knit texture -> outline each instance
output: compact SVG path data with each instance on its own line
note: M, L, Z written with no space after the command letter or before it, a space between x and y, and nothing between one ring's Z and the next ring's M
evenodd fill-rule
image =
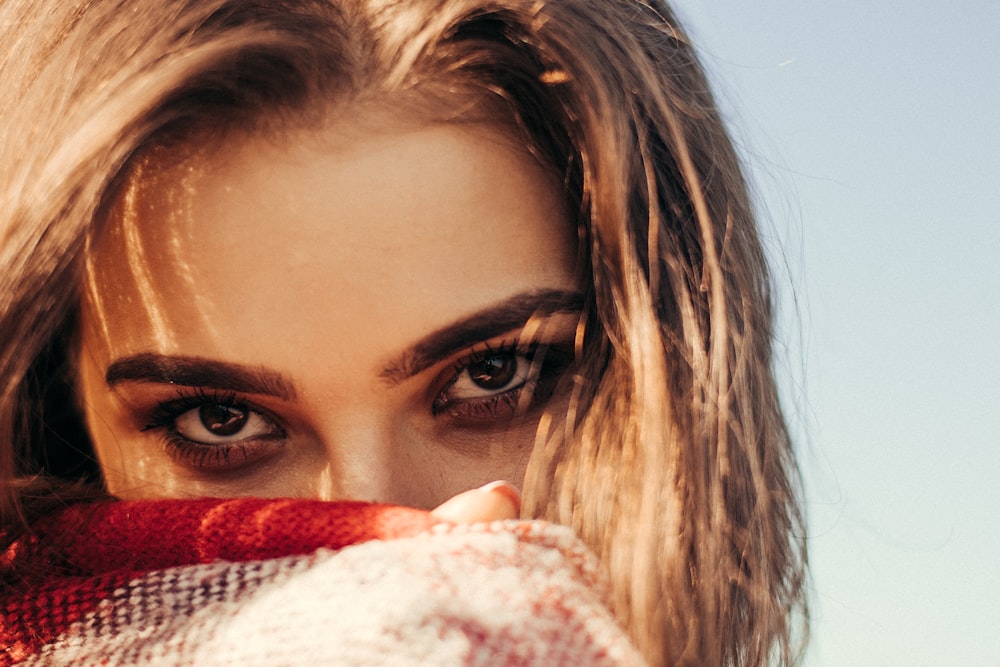
M71 507L36 524L32 537L21 541L0 560L8 586L0 602L0 665L135 665L640 665L642 661L606 607L606 590L593 557L569 529L540 522L513 521L466 525L439 523L424 511L368 503L249 499L192 501L105 502Z

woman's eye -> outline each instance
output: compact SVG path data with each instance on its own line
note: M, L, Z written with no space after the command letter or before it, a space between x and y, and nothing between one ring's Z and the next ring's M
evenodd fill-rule
M262 410L258 410L229 395L215 395L213 391L197 389L193 393L159 404L151 415L148 425L141 430L160 433L166 453L177 462L189 467L206 471L226 471L263 459L281 450L287 434L277 419Z
M455 373L435 400L431 409L434 415L448 415L456 424L474 427L488 427L497 425L546 403L551 396L560 376L572 362L572 353L548 346L537 346L525 351L509 350L491 350L473 355L456 365Z
M270 423L263 415L248 409L220 403L205 403L200 406L178 415L174 422L174 431L181 437L191 441L206 445L224 444L264 436L274 435L276 431L275 425Z
M532 367L531 361L525 356L512 353L491 354L491 355L472 361L461 371L445 394L450 400L461 400L486 397L515 389L537 378L539 369Z

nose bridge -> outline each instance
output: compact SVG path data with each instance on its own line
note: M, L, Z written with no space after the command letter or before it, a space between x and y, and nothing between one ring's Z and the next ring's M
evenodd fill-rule
M385 416L372 409L346 409L330 417L323 425L319 434L327 463L320 478L319 496L323 498L401 503L397 478L399 462L396 430Z

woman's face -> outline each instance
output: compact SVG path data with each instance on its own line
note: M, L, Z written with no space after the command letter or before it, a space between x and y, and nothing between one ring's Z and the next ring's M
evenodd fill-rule
M158 157L154 151L133 173L111 207L109 223L88 254L80 360L82 397L88 426L110 492L122 498L250 495L361 499L430 507L460 491L500 478L520 483L542 411L564 409L566 398L557 383L570 370L581 302L576 274L576 237L554 177L503 135L482 126L376 124L359 122L279 137L243 137Z

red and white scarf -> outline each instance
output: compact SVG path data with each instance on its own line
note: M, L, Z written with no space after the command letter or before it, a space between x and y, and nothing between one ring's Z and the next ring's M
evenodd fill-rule
M443 524L421 510L366 503L245 499L126 502L100 502L73 506L36 523L33 533L0 558L9 586L0 593L0 665L360 665L637 665L643 662L606 606L607 593L593 556L568 529L541 522L513 521L465 525Z

